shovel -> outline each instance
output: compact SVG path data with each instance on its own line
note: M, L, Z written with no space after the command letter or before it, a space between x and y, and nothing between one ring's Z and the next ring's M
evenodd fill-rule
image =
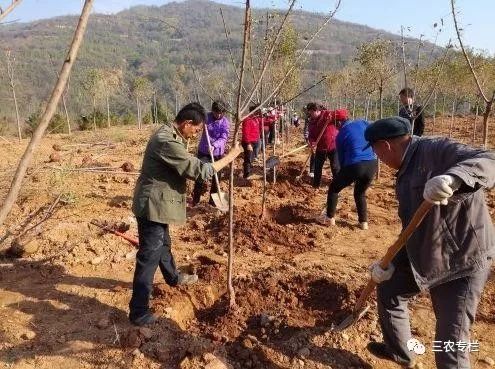
M310 159L313 154L314 153L310 152L301 169L300 175L296 176L296 180L300 180L303 174ZM327 120L317 138L316 143L315 141L315 146L317 146L325 131L329 123L329 121Z
M266 161L266 167L267 169L271 169L280 164L280 159L300 151L307 147L308 145L306 144L302 146L301 146L290 151L280 156L273 156L269 157Z
M400 250L412 234L421 223L433 205L427 201L423 201L415 213L412 219L408 225L399 236L393 245L389 247L384 257L380 261L380 267L383 269L387 269L391 261ZM351 314L345 318L342 322L333 328L332 331L341 331L347 328L353 324L365 314L369 308L369 306L363 308L365 303L377 285L371 278L367 285L361 294Z
M228 197L226 193L221 192L218 175L215 171L214 177L217 189L218 192L212 193L211 196L216 208L223 212L228 212L229 208L229 201ZM211 142L206 124L204 124L204 129L207 140L209 152L210 154L211 162L214 163L214 157L212 149Z

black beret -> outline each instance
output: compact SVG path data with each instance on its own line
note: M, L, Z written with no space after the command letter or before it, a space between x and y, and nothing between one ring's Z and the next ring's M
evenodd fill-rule
M409 120L401 117L396 116L378 120L373 123L369 125L365 131L365 139L368 141L370 145L380 140L382 140L401 136L411 134L411 126Z

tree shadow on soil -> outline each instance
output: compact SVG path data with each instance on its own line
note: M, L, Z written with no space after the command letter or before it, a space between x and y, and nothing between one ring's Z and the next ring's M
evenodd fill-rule
M182 330L173 320L161 317L153 327L153 337L142 338L138 328L131 326L128 321L127 312L98 300L95 293L86 289L98 289L105 295L131 288L131 284L112 279L92 277L79 277L68 274L64 267L43 262L24 260L17 260L12 263L0 266L0 290L24 295L22 301L17 302L16 295L5 307L20 313L30 315L27 328L18 328L22 323L15 322L15 315L12 319L15 329L20 329L19 336L7 338L4 333L0 337L4 343L11 342L0 349L0 358L7 363L13 363L23 359L34 359L41 356L60 356L81 362L81 354L87 354L83 360L96 367L108 365L109 356L102 353L103 350L114 350L110 355L115 367L128 368L136 357L130 353L139 346L142 353L152 359L162 363L162 368L167 369L176 368L181 360L192 353L197 354L212 351L211 346L201 338L195 337ZM174 343L184 341L184 346L178 350L176 346L163 347L163 342ZM124 342L134 335L138 335L137 342ZM124 351L115 353L116 348Z

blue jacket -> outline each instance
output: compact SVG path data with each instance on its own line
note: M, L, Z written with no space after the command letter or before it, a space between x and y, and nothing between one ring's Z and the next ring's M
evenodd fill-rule
M364 137L364 133L369 123L364 120L356 120L354 121L348 121L343 124L336 138L336 144L338 157L341 167L345 167L351 165L364 161L376 160L376 156L371 147L365 148L368 144Z

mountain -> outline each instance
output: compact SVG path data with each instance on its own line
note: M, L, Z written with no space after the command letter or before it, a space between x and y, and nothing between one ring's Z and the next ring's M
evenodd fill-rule
M174 89L179 71L180 81L187 87L179 103L198 95L204 96L190 69L193 65L201 79L218 80L231 84L235 82L222 20L219 9L222 9L230 34L230 41L234 56L240 60L244 9L204 0L189 0L182 2L172 2L162 6L139 6L111 15L93 14L90 19L86 35L71 77L68 104L72 114L90 113L91 109L91 100L81 88L82 81L91 68L116 69L122 70L126 84L111 101L111 110L121 114L135 110L129 87L136 76L144 76L153 82L158 90L159 99L173 109L175 97ZM0 27L0 37L4 49L10 49L15 57L16 85L22 118L26 118L39 107L41 102L48 97L69 44L78 18L74 16L65 16L23 24L4 25ZM304 67L303 80L309 83L328 71L341 68L352 60L357 46L378 37L397 40L399 36L361 25L334 20L320 33L307 52L307 62ZM323 20L325 15L295 10L289 20L297 32L300 46L309 37ZM269 28L276 24L282 13L278 14L271 10L258 9L253 11L254 21L253 31L255 40L263 37L266 27L266 17L269 13ZM3 57L0 80L0 117L12 117L12 101Z

